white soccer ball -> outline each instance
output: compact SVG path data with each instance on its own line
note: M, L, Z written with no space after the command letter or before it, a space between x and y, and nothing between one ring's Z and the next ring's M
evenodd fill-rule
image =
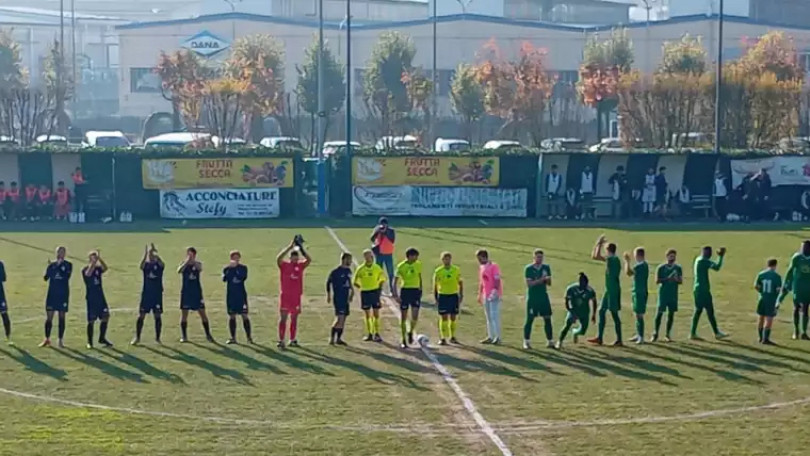
M417 343L421 346L424 347L428 345L430 341L428 336L424 334L418 334L416 338Z

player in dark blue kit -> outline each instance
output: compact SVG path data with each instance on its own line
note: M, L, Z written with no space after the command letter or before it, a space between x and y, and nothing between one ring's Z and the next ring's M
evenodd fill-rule
M6 280L6 275L3 262L0 260L0 316L2 319L4 329L7 342L11 345L12 343L10 338L11 334L11 324L10 319L7 312L8 311L4 288L4 283Z
M163 307L163 276L165 265L160 257L154 244L145 247L144 255L139 266L143 274L143 284L139 309L139 314L136 324L136 329L135 336L130 345L139 345L146 315L152 313L154 317L155 327L156 343L161 344L162 317Z
M188 342L187 333L187 320L189 311L195 311L199 313L208 342L215 342L210 332L210 327L208 318L206 314L200 276L203 270L202 262L197 261L197 250L193 247L187 248L187 257L178 268L178 273L182 275L182 279L181 300L180 304L181 310L181 321L180 323L182 336L180 340L181 343Z
M63 340L65 331L65 325L66 315L69 309L69 282L72 272L72 264L66 260L66 248L61 246L56 249L56 260L52 262L48 259L48 265L43 279L48 283L48 287L46 301L46 319L44 327L45 334L45 338L39 347L46 347L51 345L50 338L54 313L58 313L58 344L59 348L64 348Z
M230 263L223 269L223 281L226 282L226 308L229 318L229 325L230 337L225 344L236 344L236 316L241 314L244 329L247 337L248 343L253 344L251 332L251 323L248 314L248 304L246 288L244 284L248 277L248 267L240 263L241 259L241 253L235 250L230 252Z
M354 292L352 285L352 254L345 252L341 256L341 264L330 273L326 284L327 298L327 302L333 304L336 318L332 326L330 340L330 345L346 345L342 338L346 318L350 313L350 304L353 300Z
M87 316L87 348L92 350L93 346L94 325L96 320L100 320L100 330L98 342L106 347L112 347L112 345L106 338L107 331L110 314L110 310L103 291L102 276L109 269L98 251L91 251L88 256L89 264L82 269L82 276L84 280L86 292Z

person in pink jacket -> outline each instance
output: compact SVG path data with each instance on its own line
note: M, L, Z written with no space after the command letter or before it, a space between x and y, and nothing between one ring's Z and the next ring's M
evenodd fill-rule
M487 338L481 341L482 344L499 344L501 340L500 325L500 307L502 299L502 292L501 273L498 265L490 260L488 252L484 249L480 249L475 253L480 265L479 270L479 287L478 300L484 307L487 326Z

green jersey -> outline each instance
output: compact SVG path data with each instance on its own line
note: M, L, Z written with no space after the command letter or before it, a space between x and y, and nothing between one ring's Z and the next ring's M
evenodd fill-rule
M694 292L709 293L710 291L709 270L719 271L722 266L724 256L719 256L718 262L714 262L711 258L705 258L701 256L696 258L694 265Z
M659 295L659 301L667 303L678 301L679 283L678 281L668 279L679 277L683 277L682 267L678 264L671 264L665 263L658 266L656 272L656 278L659 283L658 293Z
M590 301L596 298L595 291L589 286L583 290L579 285L579 283L573 283L567 287L565 296L570 304L573 311L588 310L588 306Z
M620 289L620 276L622 267L621 264L621 260L616 256L610 256L606 258L606 291L609 293L617 293Z
M547 287L547 283L542 283L527 287L527 302L532 303L548 300ZM551 277L551 270L548 264L543 264L538 266L534 264L530 264L525 267L525 278L529 280L536 280L542 277Z
M800 253L797 253L792 257L786 279L790 281L789 285L794 293L805 294L810 293L810 256L805 256Z
M777 272L771 269L765 269L758 274L755 281L755 287L759 290L760 300L768 302L776 302L782 286L782 278Z
M632 293L638 295L646 295L648 292L649 266L646 261L643 261L635 264L633 268L633 284Z

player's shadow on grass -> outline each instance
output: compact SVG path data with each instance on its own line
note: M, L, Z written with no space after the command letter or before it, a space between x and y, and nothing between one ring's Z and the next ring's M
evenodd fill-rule
M105 374L118 379L142 383L149 383L140 374L126 370L95 357L89 355L72 348L56 349L56 351L60 354L75 361L97 369L101 372Z
M224 357L242 362L250 369L255 370L265 370L281 375L286 374L287 373L277 367L262 361L246 355L243 353L228 346L218 345L199 345L199 347Z
M671 344L655 344L654 347L664 350L681 357L682 358L672 358L661 355L654 354L652 350L648 350L647 355L653 357L694 368L707 371L717 375L725 380L749 383L763 386L764 382L756 380L737 372L713 367L695 363L688 359L699 359L710 362L715 362L716 357L703 355L699 352L687 351L680 349L677 345Z
M248 348L271 359L277 360L292 368L304 371L308 371L319 375L334 376L334 374L317 365L301 360L287 354L287 352L293 353L295 351L300 350L300 348L290 349L286 352L282 352L281 350L276 350L260 344L255 344L253 345L244 345Z
M429 349L434 356L436 356L440 363L446 367L450 367L467 372L485 372L489 374L501 375L510 377L533 383L539 382L537 379L525 376L524 374L502 364L497 364L484 360L479 359L475 360L460 358L449 353L449 351L444 351L436 349ZM424 355L421 350L416 351L402 351L411 356L424 359ZM466 346L461 345L455 348L462 349Z
M768 364L768 360L756 358L751 358L741 354L735 354L709 346L704 346L696 347L685 344L676 346L670 345L664 345L665 348L683 355L694 358L699 358L712 363L726 365L733 369L737 370L772 374L764 369L759 364ZM786 366L783 363L776 362L782 366Z
M482 357L496 361L525 369L540 371L544 373L560 376L565 374L563 374L554 370L551 366L545 365L533 360L521 357L510 356L502 352L468 345L460 347L461 348Z
M185 352L181 351L169 346L162 346L173 354L169 354L151 347L145 346L144 348L152 352L173 360L185 362L185 363L208 371L217 378L228 378L238 382L249 386L253 386L245 376L241 372L223 367ZM200 346L193 343L189 343L190 346Z
M67 381L67 372L61 369L55 368L33 356L27 351L21 348L15 346L10 349L17 353L13 353L2 349L0 349L0 353L21 364L28 370L36 374L43 375L53 378L60 381Z
M404 376L393 374L379 370L354 362L315 351L305 347L300 347L295 350L299 355L307 357L314 360L353 371L379 383L392 384L397 384L420 391L429 391L429 389ZM367 352L350 347L346 347L342 350L357 354L370 355Z
M108 350L99 350L99 353L125 364L142 372L146 375L175 384L185 384L185 381L180 377L176 375L158 368L138 357L115 348L112 348Z
M622 352L629 352L634 356L613 356L600 352L595 352L604 358L614 362L629 365L645 371L667 375L685 380L693 380L693 378L682 374L678 369L655 363L647 359L647 352L631 345L623 349Z
M543 353L537 350L529 350L529 351L508 345L502 345L503 348L509 350L517 352L524 355L546 360L560 365L579 370L586 374L599 377L604 377L607 375L586 364L580 362L576 360L568 359L563 356L565 352L552 351L550 350ZM523 358L504 355L506 360L507 359L521 360ZM566 375L561 373L560 373L560 375Z
M780 349L786 349L796 351L810 355L808 351L786 346L776 346L773 350L769 350L728 340L725 344L741 350L747 350L764 356L762 357L756 357L733 353L729 353L728 356L737 357L741 357L752 362L791 370L802 373L810 373L810 371L800 369L795 366L788 363L789 362L804 364L810 364L810 359L779 353ZM788 362L777 361L772 358L779 358Z
M649 374L649 373L628 368L618 364L616 360L611 354L603 353L598 353L598 349L584 351L571 351L567 352L569 356L579 359L592 366L612 373L615 375L630 378L634 380L653 381L668 386L676 386L675 384L661 377Z

